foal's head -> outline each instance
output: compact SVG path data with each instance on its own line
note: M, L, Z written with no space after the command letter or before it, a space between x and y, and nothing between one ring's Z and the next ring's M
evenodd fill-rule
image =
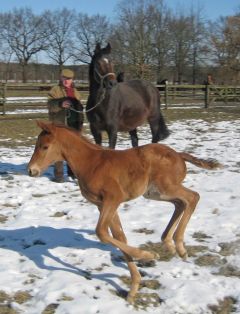
M41 121L37 121L38 126L43 130L39 135L36 143L34 152L30 161L28 165L28 172L30 176L38 176L46 169L52 164L58 161L63 160L62 155L60 150L60 146L56 140L56 136L57 128L52 124Z
M90 67L90 76L92 73L92 75L96 82L98 82L102 87L109 88L113 87L116 83L116 76L114 72L113 71L113 65L111 61L110 55L111 51L111 46L108 42L107 47L101 48L100 44L96 45L94 53Z

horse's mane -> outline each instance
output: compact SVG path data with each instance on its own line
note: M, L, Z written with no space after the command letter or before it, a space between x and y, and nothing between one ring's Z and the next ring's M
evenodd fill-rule
M64 129L68 131L70 131L71 135L72 133L76 139L84 142L86 145L91 146L92 149L99 150L108 149L94 143L88 138L78 131L77 130L70 127L66 126L62 124L60 124L54 123L54 124L57 128Z

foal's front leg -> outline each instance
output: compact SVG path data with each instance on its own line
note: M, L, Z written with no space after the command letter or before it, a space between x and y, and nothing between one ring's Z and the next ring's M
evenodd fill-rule
M131 256L123 252L126 261L130 272L131 278L131 286L127 299L129 303L133 303L136 295L139 289L139 287L141 280L141 276ZM118 214L116 213L113 219L110 227L112 234L114 238L127 244L127 240L122 228L122 227Z
M153 253L136 248L128 245L122 241L115 239L111 236L110 235L108 230L116 213L117 208L120 204L120 202L114 202L114 197L112 194L112 196L107 199L109 200L104 200L103 204L101 208L99 208L100 212L100 216L97 225L96 229L96 233L100 240L105 243L109 243L118 248L126 254L136 259L151 260L155 258L155 256Z

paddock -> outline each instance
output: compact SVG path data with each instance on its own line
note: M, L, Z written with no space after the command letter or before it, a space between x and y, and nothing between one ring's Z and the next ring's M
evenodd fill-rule
M96 239L95 232L97 208L89 203L80 195L78 187L73 181L67 181L63 184L57 184L51 181L52 167L40 178L31 178L27 175L26 166L33 151L35 140L39 130L35 124L36 114L6 115L0 120L0 157L0 188L1 192L0 209L0 256L1 260L0 277L0 291L5 301L0 301L0 309L8 306L20 312L39 313L48 309L55 309L56 313L97 313L170 313L214 313L224 308L225 313L240 312L240 251L239 207L240 199L240 157L239 153L240 113L238 108L225 109L175 109L167 110L166 120L172 134L163 142L177 150L187 151L201 157L215 158L225 165L224 169L213 171L207 171L188 165L189 172L184 184L199 192L201 199L192 217L185 234L189 257L186 263L177 257L168 255L161 245L161 235L173 211L173 205L147 200L141 197L126 203L120 207L119 212L129 243L159 253L161 259L148 264L138 264L143 280L138 299L134 306L129 306L124 299L128 286L128 271L122 261L120 252L110 246L102 244ZM145 125L139 129L140 145L150 142L150 131ZM121 133L117 145L119 149L130 147L128 135ZM85 134L91 139L87 123L84 129ZM24 298L22 304L17 297L21 294Z

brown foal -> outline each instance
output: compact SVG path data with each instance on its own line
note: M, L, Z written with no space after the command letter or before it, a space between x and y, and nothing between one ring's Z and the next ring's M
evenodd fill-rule
M141 277L133 259L152 259L156 258L155 254L128 245L117 211L120 204L142 195L149 199L172 202L176 208L162 236L162 240L167 248L173 253L177 252L180 257L187 259L187 253L184 243L184 231L199 200L199 194L183 186L182 182L186 175L186 161L204 169L214 169L222 166L217 161L200 159L186 153L180 153L162 144L151 144L124 150L107 149L94 144L78 133L66 127L45 122L38 121L38 125L42 130L37 140L34 152L28 166L29 176L39 176L43 170L47 169L49 165L58 161L66 160L77 177L82 195L89 201L98 207L100 214L96 229L96 234L102 242L109 243L123 251L131 276L131 287L127 298L129 302L133 302L139 287Z

